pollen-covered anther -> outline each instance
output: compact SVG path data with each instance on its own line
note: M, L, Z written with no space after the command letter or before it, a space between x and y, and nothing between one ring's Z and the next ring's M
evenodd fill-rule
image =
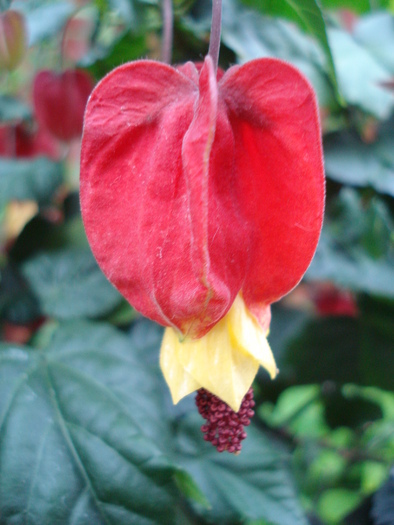
M253 397L253 388L249 389L242 402L238 412L234 412L229 406L214 395L205 389L202 388L197 391L196 400L196 405L200 414L207 422L201 426L201 430L204 434L204 439L209 442L217 448L218 452L226 451L230 453L239 454L242 448L241 441L245 439L247 435L243 427L250 425L250 419L254 414L253 408L255 404Z

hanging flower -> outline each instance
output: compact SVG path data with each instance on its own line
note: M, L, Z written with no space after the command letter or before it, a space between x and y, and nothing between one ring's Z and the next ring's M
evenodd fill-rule
M308 82L294 67L275 59L258 59L216 75L211 57L207 56L203 65L186 64L177 68L147 60L132 62L115 69L98 84L90 97L85 116L81 161L81 206L88 239L98 263L108 278L137 310L166 327L161 353L161 366L175 402L194 390L204 388L238 412L260 365L275 377L276 366L266 338L270 317L270 304L289 292L300 280L313 256L320 233L324 204L324 180L319 122L315 96ZM206 429L210 441L219 443L218 437Z
M42 70L35 76L33 87L33 99L36 118L42 128L46 129L59 139L66 142L81 136L83 124L83 116L88 98L93 88L93 82L89 74L82 70L76 69L70 69L60 73L49 70Z

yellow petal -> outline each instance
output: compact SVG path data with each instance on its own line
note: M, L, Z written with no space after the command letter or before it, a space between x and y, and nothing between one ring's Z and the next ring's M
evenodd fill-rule
M178 334L173 328L167 328L165 331L161 347L160 356L160 366L166 381L169 387L174 404L177 404L182 398L201 387L192 376L190 376L179 362L177 358L177 347L180 343Z
M237 347L248 353L258 361L261 366L267 370L271 378L274 379L278 372L274 357L268 342L266 336L255 318L250 314L245 305L242 298L238 295L235 300L232 307L227 315L230 333L235 342L234 343Z
M234 411L238 411L245 395L250 387L257 372L260 364L267 368L272 378L276 375L276 365L264 333L261 327L248 312L241 297L238 297L227 315L207 334L199 339L192 339L188 337L180 340L178 334L171 328L166 328L161 350L161 367L175 403L192 391L202 387L214 394L227 403Z

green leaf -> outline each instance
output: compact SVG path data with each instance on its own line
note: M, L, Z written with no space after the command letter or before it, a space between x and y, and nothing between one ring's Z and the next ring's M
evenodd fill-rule
M158 368L158 344L162 329L142 319L128 337L106 324L83 321L67 321L56 328L53 324L46 335L37 339L43 348L25 348L8 345L0 346L0 515L6 523L39 525L61 523L128 525L134 523L145 525L187 524L190 520L182 514L181 493L190 499L195 513L216 523L231 524L236 520L264 520L274 525L305 525L306 521L300 508L288 468L288 458L273 445L264 434L250 427L241 456L221 455L201 438L199 415L174 417L166 405L170 395L163 396L163 380Z
M136 36L131 34L129 31L110 48L104 50L100 48L94 52L94 51L87 56L86 61L89 65L88 70L97 78L101 78L110 71L116 67L121 65L126 62L138 59L146 54L147 50L145 36L141 35Z
M370 0L322 0L322 4L325 8L334 9L349 9L355 13L359 13L368 12L371 10L371 4ZM387 5L387 0L380 0L379 5Z
M62 319L68 319L80 317L98 317L110 312L120 303L121 297L114 287L110 284L102 273L89 249L79 249L72 248L54 252L43 252L26 261L22 266L22 272L35 295L38 299L44 314Z
M299 504L289 471L287 459L263 434L252 427L248 427L248 438L244 441L243 449L239 457L216 453L216 449L201 439L201 433L198 428L202 420L195 414L179 421L177 432L178 451L176 456L183 466L193 477L205 494L212 507L211 511L194 506L194 510L212 523L229 524L243 520L264 520L276 525L299 525L307 523Z
M184 495L188 498L201 506L206 509L211 509L211 505L205 495L195 482L192 476L190 476L185 470L180 470L175 473L175 481L178 487Z
M31 110L25 103L18 99L7 95L0 95L0 122L2 123L19 121L24 120L31 118Z
M328 177L341 183L356 186L370 186L379 192L394 196L394 119L380 129L377 141L371 144L366 144L354 133L347 131L330 135L325 140L324 145L326 173Z
M372 55L378 60L380 64L394 74L394 19L391 13L381 11L377 11L363 17L356 23L354 30L354 36L356 41L360 43L369 50Z
M338 199L326 216L326 220L315 256L308 270L307 278L317 280L329 280L341 286L385 297L394 297L394 240L391 233L393 229L393 221L385 203L377 198L364 202L355 191L348 188L341 190Z
M280 396L274 408L270 414L266 414L262 411L259 412L269 424L276 427L289 426L294 434L298 435L319 436L326 433L327 429L324 420L324 409L320 393L320 387L317 385L300 385L287 388Z
M394 107L394 98L391 92L384 88L382 84L391 80L391 73L376 60L370 52L361 45L348 33L338 28L331 28L328 32L329 41L334 60L340 92L348 104L356 106L382 120L387 119L390 115Z
M321 9L317 1L315 0L285 0L303 21L310 32L320 43L326 57L329 76L333 85L338 100L341 101L341 96L338 90L338 84L336 74L336 69L327 35L325 23Z
M26 160L20 160L0 158L0 207L5 205L10 200L35 200L40 204L47 203L53 195L62 182L62 175L63 169L61 164L52 161L43 157Z
M22 324L28 323L36 319L40 316L40 309L37 300L31 292L28 287L17 268L10 264L0 271L0 317L13 323Z
M343 392L344 396L349 398L360 397L377 404L382 410L383 419L387 419L389 421L394 421L394 393L392 392L385 391L375 387L362 387L352 384L343 385Z
M322 448L319 452L316 458L311 465L308 473L309 483L313 485L318 490L328 486L331 486L341 482L341 478L345 474L348 464L346 459L339 453L335 450Z
M361 495L357 492L343 488L339 488L335 489L330 489L324 492L320 498L319 497L318 508L320 517L324 520L324 523L331 524L336 524L342 521L343 518L358 506L362 499Z
M236 53L238 61L242 63L257 58L273 56L290 62L301 70L306 75L313 85L319 98L320 105L327 106L334 105L332 88L327 80L325 59L321 51L313 40L303 33L295 26L285 21L272 18L259 16L257 13L240 8L235 0L227 0L223 8L222 41Z
M311 319L300 334L295 334L294 338L287 344L287 357L288 365L292 371L292 380L302 384L307 383L317 383L331 381L338 384L353 383L378 387L388 390L392 389L394 373L393 345L394 335L394 326L392 322L394 309L392 303L369 298L367 309L364 305L364 299L360 304L358 317L328 316ZM347 419L359 416L354 409L352 413L349 408L350 404L364 406L363 422L369 416L365 405L369 404L372 412L376 413L375 401L371 398L363 397L364 401L356 403L347 396L346 401ZM343 406L344 398L334 391L327 395L326 400L332 400L335 410L335 401L341 401ZM338 415L340 411L338 405L336 411Z
M9 256L12 261L19 262L23 261L41 251L50 251L67 247L78 248L87 248L88 244L81 217L79 215L65 220L63 223L57 224L38 214L27 223L13 244L9 252Z
M175 470L160 448L166 438L166 429L160 413L161 397L157 387L156 372L141 363L134 357L132 341L108 326L90 324L86 322L70 322L60 327L45 351L3 345L0 352L0 511L3 523L39 525L61 523L129 525L134 522L143 525L175 523L172 476Z
M315 0L244 0L244 3L259 10L263 15L271 15L275 17L286 18L296 22L313 36L320 45L325 57L327 73L332 83L337 100L342 103L342 99L338 90L338 86L333 58L328 40L325 22L321 8L320 3Z
M389 466L380 462L374 461L364 461L361 466L361 488L364 494L370 494L376 492L382 485L387 478Z

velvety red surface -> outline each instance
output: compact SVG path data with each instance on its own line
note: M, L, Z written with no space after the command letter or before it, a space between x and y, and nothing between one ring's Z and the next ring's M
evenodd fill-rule
M267 319L267 306L292 289L302 277L314 253L320 232L324 205L324 178L319 123L315 96L309 84L295 68L276 59L260 59L230 69L217 80L211 60L208 56L201 68L189 63L175 69L165 64L143 60L123 65L106 76L93 91L86 109L81 158L81 205L87 235L97 261L108 278L138 311L164 325L174 326L194 336L201 336L225 315L241 289L246 302L259 318Z

